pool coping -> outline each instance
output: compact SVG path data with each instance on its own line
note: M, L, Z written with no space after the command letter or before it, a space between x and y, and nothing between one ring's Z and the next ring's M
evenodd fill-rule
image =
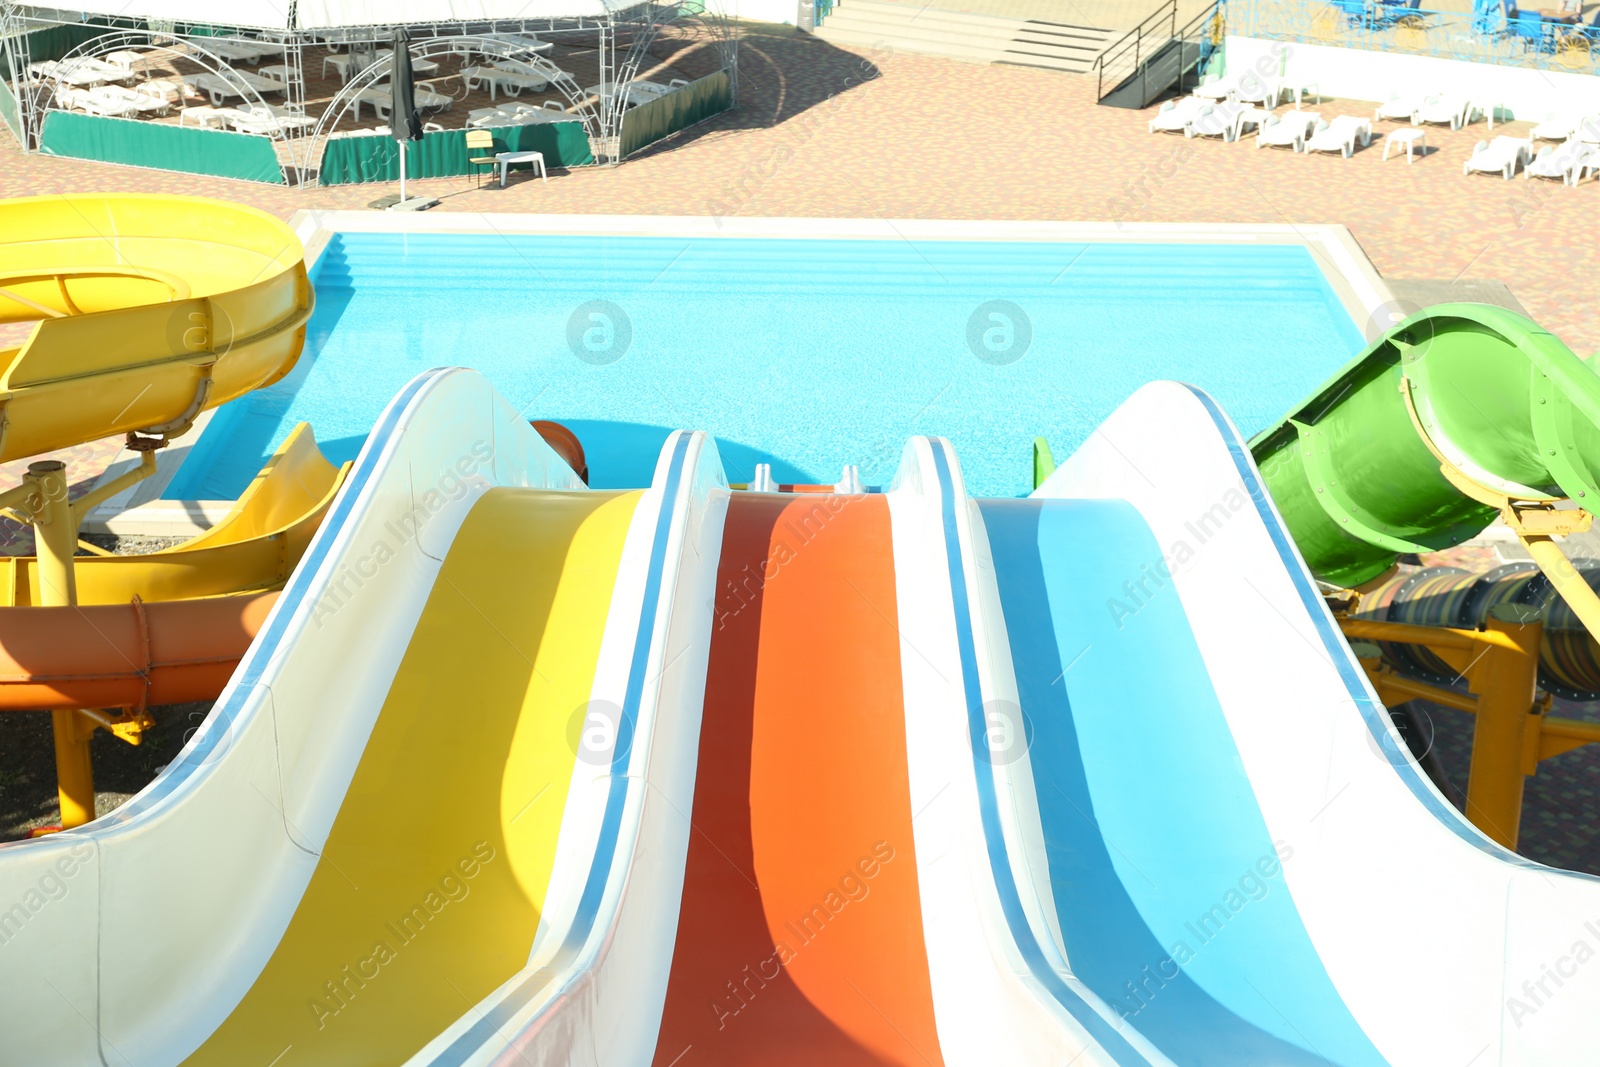
M1383 310L1393 306L1394 296L1349 229L1341 224L1135 223L1001 220L963 220L627 215L549 215L529 213L396 213L367 210L301 209L287 220L304 247L307 267L312 273L335 233L489 234L742 239L960 241L1066 242L1255 245L1298 245L1307 248L1358 332L1370 334L1369 324L1388 321ZM87 531L193 537L213 526L232 506L232 501L181 501L152 499L170 483L191 449L185 448L158 455L158 475L92 510L84 522ZM137 462L137 457L119 457L100 479L109 480ZM185 443L196 444L205 427L199 420Z

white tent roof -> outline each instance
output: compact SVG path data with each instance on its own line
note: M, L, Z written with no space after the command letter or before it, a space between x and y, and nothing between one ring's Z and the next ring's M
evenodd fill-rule
M211 0L84 0L73 0L72 10L94 15L145 18L191 23L274 29L323 29L340 27L505 20L534 20L600 15L626 4L597 0L299 0L295 26L289 23L289 0L230 0L224 7ZM63 14L55 5L22 2L19 6L47 10L56 15Z
M299 28L313 29L354 26L467 21L539 19L604 15L612 6L603 0L300 0L297 11ZM269 3L273 0L247 0L251 2Z

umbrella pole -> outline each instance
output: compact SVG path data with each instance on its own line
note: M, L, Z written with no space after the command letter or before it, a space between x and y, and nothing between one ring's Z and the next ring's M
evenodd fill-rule
M405 187L407 166L406 161L407 144L403 139L400 143L400 202L403 203L406 198Z

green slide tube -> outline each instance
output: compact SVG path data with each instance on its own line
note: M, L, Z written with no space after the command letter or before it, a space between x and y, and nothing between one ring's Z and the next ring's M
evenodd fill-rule
M1415 428L1402 391L1408 388L1417 416L1435 449L1471 479L1514 500L1543 501L1569 498L1588 511L1600 495L1600 376L1553 335L1522 316L1496 306L1458 303L1433 306L1405 320L1360 354L1282 421L1251 439L1250 447L1269 490L1310 569L1319 579L1346 587L1383 574L1401 554L1441 550L1475 536L1498 517L1494 509L1461 493L1441 472L1439 462Z

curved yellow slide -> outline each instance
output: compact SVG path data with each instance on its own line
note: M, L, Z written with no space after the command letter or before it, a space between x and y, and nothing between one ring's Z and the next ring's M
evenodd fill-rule
M164 601L280 587L300 559L351 466L335 467L320 452L310 425L302 422L295 428L221 521L206 533L172 548L137 556L78 557L75 561L77 604L127 604L135 595L146 601ZM27 606L40 604L39 566L35 557L0 557L0 606Z
M124 432L175 433L187 427L200 412L277 381L294 367L314 301L299 240L283 222L251 207L193 197L115 194L0 199L0 323L38 322L21 348L0 349L0 463Z
M280 942L242 1001L186 1064L352 1064L400 1063L525 965L539 923L576 760L574 719L591 699L603 635L629 524L642 494L496 488L473 505L445 558L306 890Z

